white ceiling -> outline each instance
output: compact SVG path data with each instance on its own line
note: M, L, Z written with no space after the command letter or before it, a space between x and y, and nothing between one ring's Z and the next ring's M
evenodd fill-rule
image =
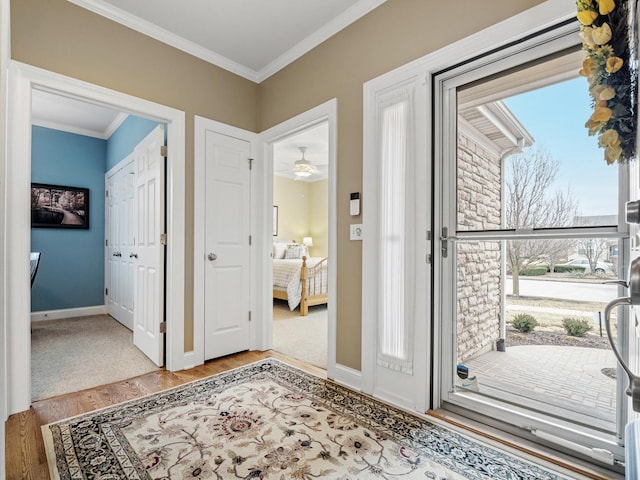
M44 127L97 138L106 139L117 129L127 116L119 111L39 90L33 89L32 94L32 124Z
M251 80L259 83L386 1L385 0L192 0L179 2L174 0L67 0L76 4Z

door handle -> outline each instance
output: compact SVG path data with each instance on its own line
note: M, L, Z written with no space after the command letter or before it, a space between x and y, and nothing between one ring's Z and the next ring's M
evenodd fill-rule
M116 252L112 254L114 255L112 256L116 257L120 257L122 256L121 252Z
M138 256L136 253L131 253L129 256L129 258L136 258L137 260Z
M211 261L215 261L217 259L217 255L213 253L209 253L207 256L208 260Z

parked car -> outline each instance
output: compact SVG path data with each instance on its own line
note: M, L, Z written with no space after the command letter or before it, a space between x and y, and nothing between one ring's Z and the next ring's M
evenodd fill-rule
M567 267L573 269L573 268L580 269L585 273L592 273L590 264L587 259L575 259L565 263L561 264L557 264L555 271L567 271ZM615 273L613 267L611 263L598 261L596 264L595 273L600 274L614 275Z

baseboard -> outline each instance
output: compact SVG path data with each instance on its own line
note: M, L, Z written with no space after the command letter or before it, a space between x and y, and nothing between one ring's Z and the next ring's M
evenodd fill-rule
M361 372L339 364L336 364L334 369L335 375L334 381L342 385L357 391L362 391L362 376Z
M77 308L33 312L31 314L31 321L35 322L62 319L96 315L107 314L107 305L98 305L100 306L83 307Z

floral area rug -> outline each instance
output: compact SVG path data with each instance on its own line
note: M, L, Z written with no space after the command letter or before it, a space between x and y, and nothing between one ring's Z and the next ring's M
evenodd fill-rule
M52 479L191 479L408 479L520 479L551 480L566 478L543 468L326 380L320 379L273 359L263 361L138 399L42 427Z

